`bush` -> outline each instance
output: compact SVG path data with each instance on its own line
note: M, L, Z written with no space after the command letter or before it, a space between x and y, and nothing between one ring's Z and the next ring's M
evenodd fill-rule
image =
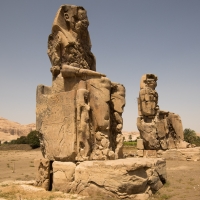
M27 144L27 137L26 136L22 136L19 138L16 139L18 140L13 140L9 143L14 144Z
M29 144L33 149L36 148L40 147L40 143L38 135L40 133L37 131L32 131L26 136L20 136L22 137L15 139L17 140L13 140L10 142L8 143L7 141L7 144Z
M196 132L195 131L188 128L184 129L184 140L189 143L194 144L197 146L200 146L200 137L196 135Z

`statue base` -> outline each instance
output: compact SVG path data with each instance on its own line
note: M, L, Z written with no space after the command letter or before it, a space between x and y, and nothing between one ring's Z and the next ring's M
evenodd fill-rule
M86 161L78 163L68 162L64 162L54 161L53 163L49 162L50 166L52 163L52 169L50 173L49 183L49 188L53 190L65 192L70 193L75 193L80 194L86 196L93 196L93 197L101 195L107 197L139 199L148 199L151 194L159 190L163 185L166 181L166 161L160 158L129 158L125 159L112 160L100 161ZM42 170L38 168L38 172ZM39 160L43 163L45 161ZM47 169L51 169L51 165L50 167ZM38 182L42 181L35 181Z

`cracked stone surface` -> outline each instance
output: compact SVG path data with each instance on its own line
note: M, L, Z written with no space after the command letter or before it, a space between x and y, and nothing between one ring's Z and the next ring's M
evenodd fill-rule
M101 161L84 161L77 165L71 162L64 162L66 163L55 161L53 164L53 175L54 179L53 184L53 189L65 192L69 192L76 193L89 196L95 196L99 194L105 194L109 195L113 197L122 198L131 198L135 197L136 199L140 197L142 198L149 197L149 195L161 188L166 180L166 163L163 159L131 158L124 159Z

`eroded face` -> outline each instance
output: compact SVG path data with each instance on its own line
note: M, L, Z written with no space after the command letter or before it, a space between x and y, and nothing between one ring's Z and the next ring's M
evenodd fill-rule
M89 24L89 22L87 16L87 12L85 10L79 9L78 12L77 16L78 18L78 22L77 22L75 27L76 31L84 30L88 28Z
M88 20L87 17L87 12L85 10L79 9L78 12L78 19L81 20L86 20L84 19Z
M146 82L147 86L153 89L155 89L157 85L157 82L153 79L147 79Z

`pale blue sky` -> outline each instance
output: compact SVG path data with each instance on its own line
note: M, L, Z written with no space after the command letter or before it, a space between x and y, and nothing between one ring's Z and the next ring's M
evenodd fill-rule
M89 30L92 43L92 51L96 57L97 61L97 71L105 74L114 82L121 82L126 88L126 105L123 116L124 120L124 130L129 131L136 131L137 105L137 99L139 91L139 82L142 75L146 73L155 73L158 77L158 85L157 89L159 96L159 104L161 109L170 111L178 114L181 116L184 128L190 128L198 132L200 132L200 52L200 0L101 0L36 0L32 1L22 0L0 0L0 63L1 74L0 83L0 116L24 124L35 122L36 92L36 88L38 84L51 85L50 62L47 55L47 39L51 31L52 22L59 7L63 4L71 4L83 6L87 10L90 23Z

